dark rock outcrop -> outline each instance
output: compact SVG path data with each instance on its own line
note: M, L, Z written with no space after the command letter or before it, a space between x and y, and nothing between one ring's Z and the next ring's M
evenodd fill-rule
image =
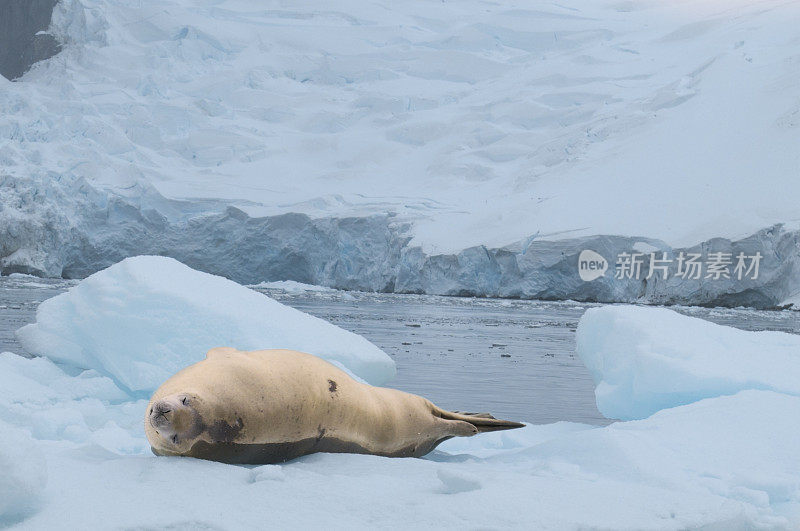
M8 79L13 80L23 75L34 63L53 56L60 51L60 45L52 35L44 33L49 27L53 10L58 0L0 0L0 75Z

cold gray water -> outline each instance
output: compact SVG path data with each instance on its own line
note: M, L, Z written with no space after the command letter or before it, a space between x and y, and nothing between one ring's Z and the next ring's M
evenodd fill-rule
M258 288L263 292L286 304L327 320L364 336L388 353L397 363L397 378L389 385L402 390L423 395L445 408L458 410L489 411L500 417L538 423L547 423L561 420L599 424L610 423L596 409L591 378L575 352L575 331L581 315L591 304L568 302L551 302L327 291L287 291ZM0 350L26 354L13 336L16 329L34 319L38 303L67 289L72 282L15 275L0 278ZM800 312L676 307L679 312L747 330L774 330L800 334Z

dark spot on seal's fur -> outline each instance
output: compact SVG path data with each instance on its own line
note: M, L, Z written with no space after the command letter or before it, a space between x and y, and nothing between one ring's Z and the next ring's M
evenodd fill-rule
M329 379L328 382L329 386L329 390L331 393L335 393L337 390L337 383L334 381Z
M229 443L233 441L241 431L244 425L242 419L238 418L235 425L232 426L223 420L217 420L207 430L210 437L214 442Z
M324 437L326 433L326 431L320 424L318 427L318 433L314 443L314 447L318 446L320 442Z

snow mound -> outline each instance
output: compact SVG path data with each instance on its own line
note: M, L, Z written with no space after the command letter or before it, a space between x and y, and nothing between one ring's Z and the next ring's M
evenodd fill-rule
M477 245L500 246L534 235L644 234L679 246L718 236L737 238L774 223L797 220L796 199L800 194L796 154L799 91L795 81L796 27L800 6L794 2L595 2L584 0L548 3L406 2L342 0L334 9L320 1L267 5L261 10L239 0L148 2L113 0L61 0L55 10L50 31L65 45L60 55L36 65L17 83L5 83L0 94L0 166L13 177L37 174L45 168L59 175L74 175L107 189L124 190L138 181L153 183L167 198L217 198L231 201L257 216L299 211L312 216L355 216L392 211L415 222L414 238L428 252L454 252ZM653 195L651 182L671 183ZM719 194L714 205L708 205L708 189Z
M316 454L279 465L248 468L190 459L174 459L109 452L89 442L76 448L65 442L48 446L53 469L49 479L64 494L50 499L45 507L26 522L29 528L54 528L69 513L71 528L96 528L106 526L110 517L119 528L259 528L265 510L270 511L273 528L306 528L334 520L341 529L425 528L435 521L438 529L463 529L466 521L473 527L516 529L680 529L708 527L722 529L796 529L800 512L800 459L794 447L800 425L800 398L767 391L745 391L734 396L713 398L661 412L643 421L621 422L602 428L573 425L527 426L517 432L513 441L488 434L470 439L470 451L454 452L449 441L427 459L391 459L365 455ZM95 511L98 495L114 513ZM164 503L163 485L170 485L170 503ZM142 439L140 425L133 435ZM193 489L199 483L208 488Z
M608 512L597 507L607 495L595 491L583 511L595 514L578 527L604 528L667 529L698 528L715 521L720 529L797 529L800 504L800 460L793 440L800 429L800 398L770 391L747 390L732 396L716 397L661 411L644 420L615 423L603 428L579 431L524 450L520 454L499 456L496 460L524 462L529 457L544 471L559 475L563 486L573 480L595 483L598 491L603 484L620 499L608 501ZM647 508L632 507L643 502ZM627 495L639 501L628 500L625 510Z
M140 454L149 451L149 446L140 433L142 429L141 422L148 400L134 400L116 386L112 380L94 370L87 370L71 376L47 358L27 359L9 352L0 353L0 423L5 422L28 430L35 439L83 444L93 443L111 452L126 454Z
M13 523L28 516L39 508L43 492L47 479L46 465L42 454L37 445L25 431L7 423L0 421L0 489L0 527Z
M147 402L125 394L96 369L79 372L45 358L26 359L10 353L0 353L0 526L24 519L26 528L177 528L206 529L259 528L268 510L273 528L306 528L333 521L343 529L425 528L462 529L466 526L512 529L797 529L800 525L800 458L795 445L800 426L800 395L775 374L783 372L787 381L798 376L789 350L798 351L795 337L769 333L745 333L660 310L630 307L608 307L589 311L579 326L579 349L603 389L612 373L635 381L639 395L626 397L656 410L656 399L667 405L647 418L597 427L567 422L448 440L424 459L392 459L367 455L315 454L278 465L249 468L191 459L163 458L150 455L141 424ZM192 315L203 315L210 329L217 306L193 304L191 295L218 300L224 311L228 300L243 301L239 285L208 275L197 274L173 261L149 256L126 261L81 283L63 297L64 318L76 321L70 338L86 338L92 313L73 311L100 308L123 318L113 322L97 319L96 328L118 335L120 344L134 336L125 323L142 320L139 346L148 353L162 334L149 320L187 314L170 329L201 337ZM694 396L709 395L680 406L678 397L657 390L696 387ZM186 289L191 280L200 285L226 282L222 288L204 287L203 293ZM760 362L771 369L745 364L760 343ZM140 305L149 295L169 310L159 315L157 304ZM36 448L44 451L49 496L44 496L45 466ZM101 343L86 342L96 356ZM611 411L621 411L622 398L618 398ZM97 511L98 498L111 510ZM698 346L692 350L679 348L682 342ZM164 485L169 485L170 497L165 504ZM120 363L119 370L132 370L130 364ZM648 398L645 385L657 392Z
M87 278L67 292L42 303L37 310L36 322L18 330L17 335L23 346L31 353L83 369L95 369L129 391L141 394L152 392L166 379L187 365L202 360L211 347L230 346L245 350L273 348L288 348L308 352L339 363L372 384L382 384L395 376L395 363L382 351L362 337L317 318L281 304L270 298L224 278L196 271L173 259L154 256L140 256L127 259Z
M772 331L751 332L719 325L697 318L685 316L668 309L630 306L607 306L587 310L579 322L577 333L577 352L593 376L598 409L605 417L627 420L645 418L662 409L691 403L706 398L735 394L740 391L751 389L771 390L796 396L800 395L800 336Z

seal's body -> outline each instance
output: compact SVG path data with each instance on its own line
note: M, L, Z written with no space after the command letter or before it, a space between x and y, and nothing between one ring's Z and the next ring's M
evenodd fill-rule
M146 413L145 430L154 453L160 455L187 456L229 463L262 464L280 462L315 452L338 452L363 453L394 457L418 457L426 454L443 441L455 436L469 436L482 432L523 427L519 423L495 419L487 414L465 414L442 410L424 398L392 389L375 387L357 382L342 370L315 356L289 350L238 351L232 348L217 348L208 352L206 359L184 369L165 382L153 395Z

